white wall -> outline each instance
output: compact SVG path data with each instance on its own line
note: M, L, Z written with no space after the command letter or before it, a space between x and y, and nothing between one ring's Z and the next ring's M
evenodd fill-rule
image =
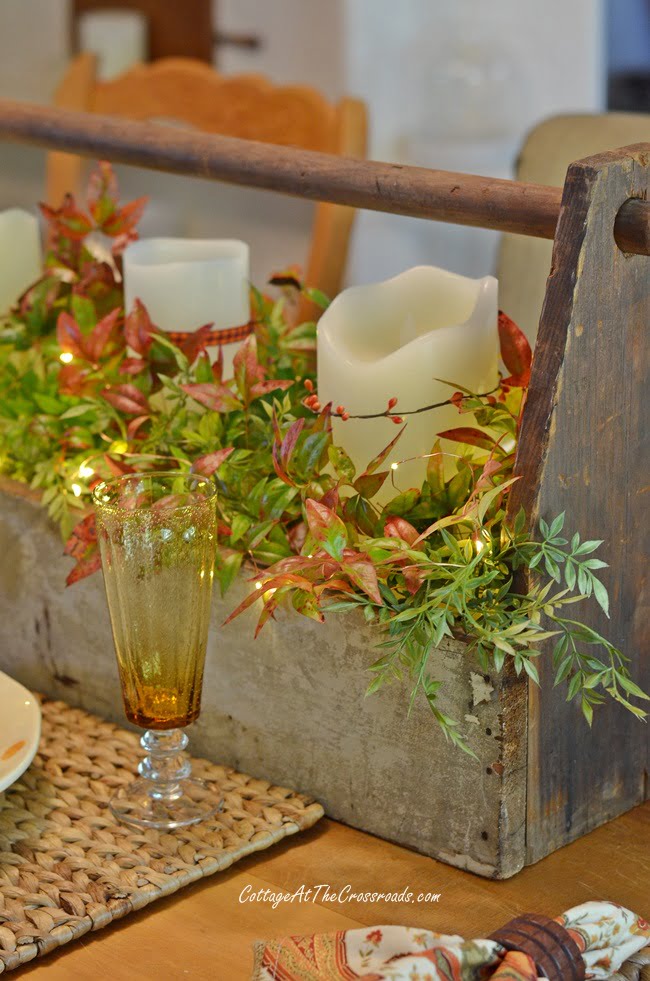
M526 131L540 119L559 112L596 110L603 106L605 83L602 0L431 0L216 0L222 30L253 31L263 36L265 46L259 53L220 48L221 68L232 71L259 70L280 81L310 81L333 98L345 92L362 97L369 105L371 126L370 157L498 177L511 177L512 164ZM386 277L419 262L431 262L477 277L493 270L498 236L493 232L449 226L373 213L359 215L348 279L354 283Z
M68 20L69 0L0 0L0 94L5 98L13 98L34 101L48 101L68 58Z
M220 70L226 73L236 73L250 71L262 73L279 82L309 83L332 99L338 98L345 90L343 27L344 6L341 0L215 0L214 6L219 28L225 32L259 35L262 39L262 47L255 51L226 45L218 47L215 52Z
M376 158L492 176L510 177L512 164L525 132L539 120L558 112L599 110L603 103L605 80L602 53L602 0L490 0L399 0L345 0L346 81L348 90L363 97L370 106L373 135L371 153ZM494 233L369 213L361 216L350 275L357 282L393 274L416 262L430 262L476 276L492 271L497 238Z

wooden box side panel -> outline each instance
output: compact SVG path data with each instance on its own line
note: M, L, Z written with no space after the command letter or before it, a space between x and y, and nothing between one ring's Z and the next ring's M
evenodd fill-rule
M253 614L221 629L223 620L242 598L248 586L241 581L224 600L216 599L207 659L201 717L190 733L192 751L278 783L295 786L319 799L331 817L487 877L508 877L521 867L524 859L526 718L525 682L509 678L499 683L480 674L461 642L449 642L437 653L436 670L445 682L444 712L462 721L478 762L447 744L426 706L418 700L407 719L408 691L398 685L368 698L364 697L378 634L359 618L332 618L323 626L291 614L267 626L257 641L253 640ZM41 508L30 499L0 492L0 667L27 685L123 723L119 686L102 580L97 575L66 590L63 585L70 563L62 557L61 541Z
M532 519L551 518L566 510L566 529L590 539L604 539L603 557L611 567L601 572L611 599L611 619L607 620L593 602L573 609L630 657L633 675L647 691L650 687L647 566L648 546L647 491L650 455L647 387L650 315L650 258L623 254L615 244L613 230L617 212L627 199L647 197L650 145L610 152L572 165L567 178L533 368L533 376L520 441L518 472L523 475L514 504L523 503ZM553 671L549 656L542 658L542 689L531 688L529 741L527 863L533 862L643 800L648 760L648 728L613 702L596 709L593 730L588 729L576 700L567 705L563 688L552 689Z

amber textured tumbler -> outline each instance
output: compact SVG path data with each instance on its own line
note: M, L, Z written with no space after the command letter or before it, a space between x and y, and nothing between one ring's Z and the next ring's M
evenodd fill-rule
M139 766L140 778L118 792L110 804L113 813L126 823L139 826L171 829L193 824L214 813L220 806L201 781L190 777L190 764L184 752L189 740L182 730L199 717L210 614L216 534L216 488L208 478L180 472L154 472L128 475L99 484L94 491L97 528L106 591L126 715L130 722L146 730L140 741L147 754Z

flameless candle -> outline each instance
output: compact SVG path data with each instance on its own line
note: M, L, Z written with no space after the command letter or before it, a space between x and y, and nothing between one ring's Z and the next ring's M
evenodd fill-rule
M140 240L128 246L124 253L124 273L125 307L129 311L137 297L145 305L153 322L162 331L190 331L208 323L218 330L235 327L248 323L250 316L249 287L249 248L243 241L231 240L154 238ZM231 374L233 356L238 344L223 345L225 377ZM218 348L212 347L213 360Z
M41 276L42 270L42 260L39 227L36 217L21 209L10 209L0 213L0 314L8 311L25 289Z
M419 266L378 284L350 288L339 295L321 317L318 326L318 394L321 404L343 405L352 417L385 412L390 397L398 400L393 412L402 416L407 427L383 467L393 467L395 488L388 479L379 498L385 501L399 492L423 484L427 462L422 457L430 453L440 431L473 424L471 415L460 416L454 405L406 414L446 400L461 387L475 393L487 393L498 384L497 280L490 276L475 280L432 267ZM350 456L358 473L395 437L397 430L391 418L341 420L334 417L334 439ZM446 443L444 449L458 454L457 445Z
M81 50L96 53L98 60L98 76L105 80L111 79L125 72L136 64L145 61L148 56L148 45L147 38L148 26L146 17L138 11L102 10L84 13L79 19L79 45Z

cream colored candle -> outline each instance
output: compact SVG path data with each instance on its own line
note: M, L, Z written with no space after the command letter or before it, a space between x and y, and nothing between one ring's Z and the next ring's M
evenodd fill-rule
M81 51L91 52L97 55L98 63L98 75L103 80L112 79L127 71L136 64L146 61L148 56L148 19L141 13L135 10L100 10L85 13L79 19L79 46Z
M478 394L493 390L498 380L497 280L492 277L470 279L433 267L420 266L379 284L350 288L339 295L321 317L318 327L318 393L321 404L343 405L352 416L385 412L389 398L399 399L394 412L403 415L406 428L384 467L399 464L393 475L397 491L388 480L380 497L385 501L399 492L423 484L427 461L421 457L430 453L440 431L473 424L471 415L460 416L455 406L446 406L412 415L404 414L448 399L459 386ZM390 419L334 419L334 440L348 452L359 473L396 436L397 428ZM447 441L443 448L457 454L459 447Z
M249 249L246 243L236 240L154 238L140 240L128 246L124 253L125 310L130 311L137 297L145 304L153 322L163 331L190 331L210 322L218 330L239 326L248 323L250 316L249 285ZM232 373L232 359L238 344L223 345L225 377ZM218 347L210 347L211 358L216 359Z
M38 279L42 273L42 258L39 226L36 217L26 211L19 209L10 209L0 213L0 314L6 313L28 286Z

